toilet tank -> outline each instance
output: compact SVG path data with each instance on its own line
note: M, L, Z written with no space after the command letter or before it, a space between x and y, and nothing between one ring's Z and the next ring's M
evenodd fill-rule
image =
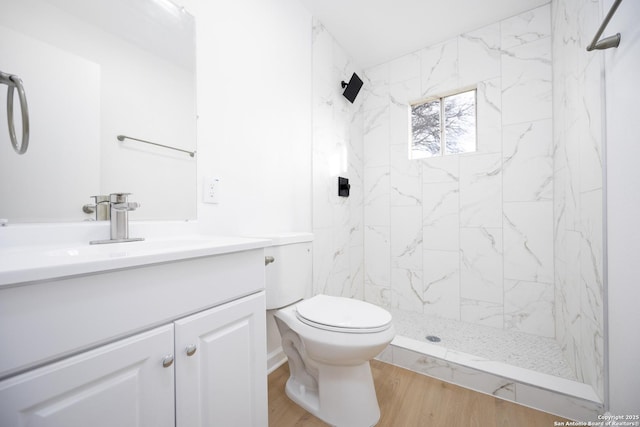
M265 266L266 298L266 309L273 309L280 308L300 300L311 293L312 281L312 247L313 233L283 233L259 237L272 239L272 246L265 248L265 257L273 257L274 261Z

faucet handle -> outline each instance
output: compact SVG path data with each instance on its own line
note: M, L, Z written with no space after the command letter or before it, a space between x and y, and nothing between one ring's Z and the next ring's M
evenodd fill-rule
M123 202L119 203L112 203L112 208L116 210L123 211L131 211L135 210L140 207L140 203L138 202Z
M111 193L109 196L109 201L112 203L118 203L127 202L127 199L130 194L131 196L131 193Z

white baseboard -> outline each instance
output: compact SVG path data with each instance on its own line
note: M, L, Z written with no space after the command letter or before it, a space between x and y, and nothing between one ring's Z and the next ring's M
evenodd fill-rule
M267 374L270 374L282 365L288 361L281 347L279 347L267 355Z

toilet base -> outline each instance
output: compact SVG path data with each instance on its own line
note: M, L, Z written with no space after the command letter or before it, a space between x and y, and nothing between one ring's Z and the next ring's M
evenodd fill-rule
M293 401L318 418L334 426L341 427L370 427L375 425L381 416L370 367L369 361L360 365L352 366L318 365L318 390L310 390L290 377L286 385L286 394Z

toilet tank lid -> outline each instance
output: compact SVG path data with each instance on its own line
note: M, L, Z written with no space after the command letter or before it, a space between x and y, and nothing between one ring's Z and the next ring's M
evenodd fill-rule
M272 246L276 246L299 243L309 242L313 241L313 233L307 232L283 232L281 233L264 234L252 237L259 238L268 239L272 241Z

